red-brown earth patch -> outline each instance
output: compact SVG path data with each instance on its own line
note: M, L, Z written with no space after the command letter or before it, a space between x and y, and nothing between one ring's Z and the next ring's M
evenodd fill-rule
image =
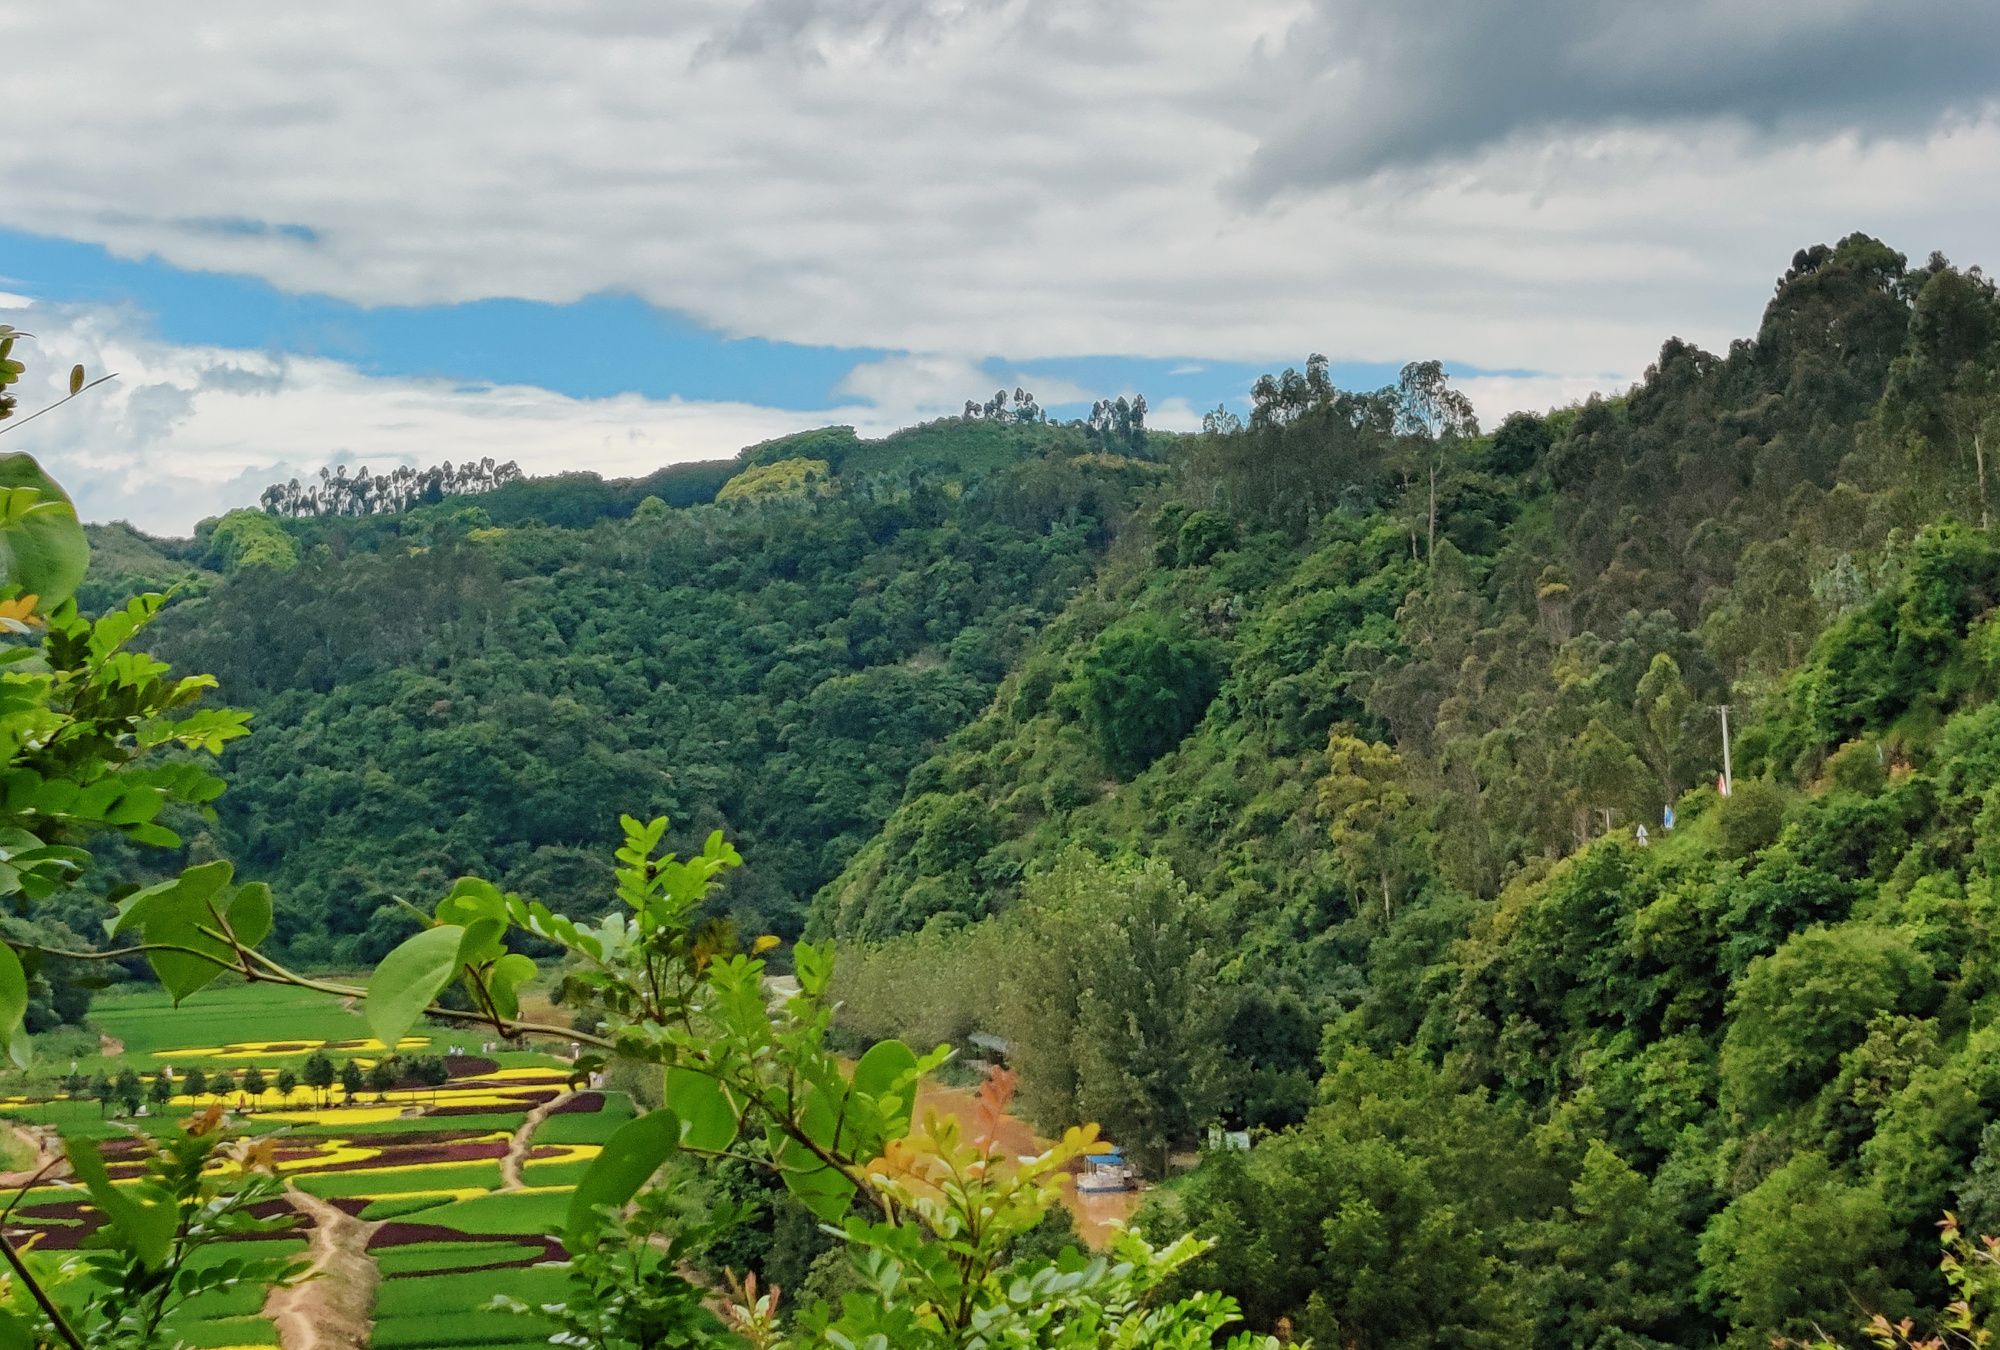
M506 1155L508 1146L505 1140L475 1143L467 1142L429 1146L413 1145L383 1150L379 1155L363 1159L342 1159L315 1166L309 1158L298 1166L285 1169L290 1176L373 1171L390 1167L435 1165L497 1159Z

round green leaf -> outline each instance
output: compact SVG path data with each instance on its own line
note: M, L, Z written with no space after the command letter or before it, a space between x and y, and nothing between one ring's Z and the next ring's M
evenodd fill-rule
M270 934L273 918L273 902L271 888L265 883L258 882L244 885L235 892L226 911L231 930L238 942L247 947L255 947Z
M851 1088L877 1100L884 1137L861 1142L862 1151L877 1152L888 1140L908 1134L915 1094L915 1078L918 1067L917 1056L900 1040L885 1040L878 1043L865 1052L855 1066L851 1081ZM894 1097L893 1107L879 1109L881 1099Z
M43 610L51 609L72 597L85 576L89 554L87 539L69 497L29 454L0 454L0 489L25 487L35 489L41 498L37 507L0 531L0 579L21 594L34 594Z
M113 936L137 931L144 943L166 945L187 950L148 952L148 961L176 1004L216 979L233 954L227 944L201 930L216 928L213 907L233 874L233 864L220 860L188 868L178 878L141 890L121 901L118 917L111 926ZM196 952L211 953L212 960L199 956Z
M717 1081L688 1069L668 1069L665 1090L666 1102L681 1119L683 1130L681 1141L686 1147L707 1152L718 1152L728 1147L737 1134L738 1117Z

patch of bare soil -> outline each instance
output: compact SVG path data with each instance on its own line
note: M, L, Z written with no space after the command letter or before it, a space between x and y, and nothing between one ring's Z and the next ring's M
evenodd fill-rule
M529 1111L512 1138L507 1151L501 1161L501 1191L516 1191L523 1187L522 1167L531 1149L533 1136L540 1124L577 1094L573 1091L565 1091Z
M100 1032L99 1038L100 1048L100 1055L107 1057L115 1057L123 1055L125 1051L125 1046L122 1040Z
M32 1152L32 1159L25 1168L0 1174L0 1190L12 1190L39 1180L45 1181L68 1175L68 1162L60 1161L62 1148L60 1138L52 1128L7 1122L3 1125Z
M282 1350L365 1350L369 1342L375 1293L380 1280L379 1268L367 1252L368 1243L380 1224L363 1222L331 1203L292 1187L286 1194L293 1207L313 1221L309 1249L311 1279L269 1293L262 1312L275 1325Z
M1109 1241L1115 1225L1128 1220L1143 1200L1144 1190L1083 1194L1077 1191L1073 1174L1063 1181L1062 1202L1070 1211L1079 1237L1089 1246L1100 1249ZM969 1135L980 1128L974 1094L967 1090L927 1084L918 1091L915 1115L920 1122L927 1112L957 1119ZM1010 1115L1003 1118L995 1142L1004 1154L1017 1157L1032 1156L1050 1147L1050 1141L1039 1138L1027 1124Z

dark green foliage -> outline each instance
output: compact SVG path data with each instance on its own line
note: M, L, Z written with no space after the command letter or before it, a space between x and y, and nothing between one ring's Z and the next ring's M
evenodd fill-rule
M1729 858L1747 858L1775 841L1783 824L1785 797L1782 791L1766 780L1751 779L1736 781L1731 796L1720 803L1715 815L1718 852Z
M1123 774L1135 773L1178 744L1201 718L1220 683L1220 670L1209 646L1193 635L1147 615L1114 625L1101 634L1083 659L1075 688L1076 700L1108 763Z
M1517 412L1506 418L1493 436L1491 446L1486 455L1486 465L1491 472L1504 475L1519 475L1527 472L1535 466L1553 443L1553 436L1546 419L1525 412Z
M1006 454L958 496L921 476L885 486L850 480L835 496L739 510L654 508L623 521L635 492L664 493L657 476L617 487L627 505L553 505L560 481L525 479L479 496L480 523L454 522L452 502L398 516L300 522L305 559L292 573L246 567L164 620L159 648L203 663L256 714L260 734L235 761L214 844L283 894L277 937L297 959L328 964L382 957L410 928L389 897L437 890L471 871L588 912L608 896L604 848L620 806L673 813L695 838L727 824L760 861L733 882L723 902L744 931L796 932L806 900L881 827L922 759L981 707L1043 621L1089 573L1091 551L1131 488L1125 470L1021 458L1030 429L951 424L926 430L922 445L1001 436ZM933 828L926 856L941 874L963 872L985 851L976 817Z
M1162 1203L1220 1240L1204 1274L1244 1299L1257 1326L1286 1320L1321 1344L1748 1345L1939 1302L1933 1224L1955 1202L1999 1214L1987 1129L2000 1107L2000 961L2000 565L1981 477L1999 315L1985 280L1854 237L1795 258L1753 339L1717 356L1674 340L1629 395L1505 423L1492 440L1422 430L1410 390L1341 392L1318 361L1260 382L1250 428L1186 439L1132 539L1008 677L995 704L912 776L904 801L817 902L829 931L881 937L950 909L1008 922L1066 848L1164 861L1200 895L1229 952L1218 1121L1289 1123L1303 1104L1297 1057L1323 1019L1329 1068L1307 1120L1241 1158L1214 1158ZM1184 727L1121 739L1088 682L1124 697L1149 653L1205 643L1220 677L1215 701ZM931 858L920 845L938 810L980 803L980 855ZM1022 1093L1083 1091L1075 1066L1026 1070ZM1230 546L1181 548L1203 512L1237 523ZM1735 794L1720 800L1720 703L1733 709Z

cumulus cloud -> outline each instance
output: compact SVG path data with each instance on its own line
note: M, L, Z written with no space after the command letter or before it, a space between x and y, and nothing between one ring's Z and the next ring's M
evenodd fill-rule
M70 363L81 360L93 374L116 372L119 378L30 423L1 424L0 450L34 452L72 493L85 520L126 519L151 532L184 533L198 518L255 502L265 486L339 463L383 469L486 457L517 461L530 474L589 469L611 476L646 473L667 463L729 456L745 444L832 421L858 422L877 431L880 414L868 408L799 413L740 404L639 398L576 399L528 386L469 387L449 382L371 377L337 361L165 344L146 338L137 316L117 310L0 304L0 321L35 332L36 341L19 349L30 368L19 387L23 414L58 400Z
M339 463L383 469L487 457L516 461L531 475L588 469L609 476L639 475L670 463L727 457L748 444L811 427L847 423L869 437L961 410L966 398L1025 383L1046 403L1086 401L1094 395L1064 381L995 373L966 358L915 355L859 364L847 375L827 409L793 411L742 403L622 396L581 400L538 387L373 376L331 359L165 343L148 335L145 316L126 309L36 303L25 297L0 295L0 321L36 334L19 349L30 370L18 387L22 416L60 400L71 363L118 378L36 421L0 424L0 450L34 452L72 493L85 520L125 519L154 532L185 532L198 518L255 502L265 486ZM1169 426L1171 409L1154 421Z
M965 357L936 354L904 354L855 365L843 378L835 392L862 400L874 409L873 421L901 416L909 423L962 412L966 400L982 401L998 389L1026 388L1044 408L1091 401L1098 396L1067 380L1018 373L996 375L990 367Z
M1010 362L1098 354L1283 364L1317 349L1340 361L1441 360L1558 377L1637 376L1670 332L1716 348L1751 328L1768 285L1797 247L1864 228L1904 248L1980 261L2000 199L2000 113L1989 104L1996 12L1982 0L1807 0L1409 5L1281 0L628 0L585 6L502 0L476 6L415 6L370 0L308 10L217 0L191 10L75 0L56 24L31 6L0 7L11 103L35 114L0 144L0 223L370 304L427 304L505 295L558 302L623 290L734 335ZM849 388L949 409L979 389L922 393L921 357L856 377Z
M1312 0L1306 13L1255 65L1245 91L1269 127L1237 187L1259 200L1474 152L1512 138L1596 131L1608 127L1727 121L1812 139L1840 133L1924 133L1948 115L1982 112L2000 95L2000 8L1984 0L1704 0L1666 6L1654 0L1541 0L1512 4L1455 0L1411 6L1368 0Z
M1482 375L1454 380L1453 384L1470 400L1482 428L1495 429L1506 416L1517 411L1541 413L1583 402L1593 393L1614 394L1623 392L1631 381L1609 372L1599 375Z

